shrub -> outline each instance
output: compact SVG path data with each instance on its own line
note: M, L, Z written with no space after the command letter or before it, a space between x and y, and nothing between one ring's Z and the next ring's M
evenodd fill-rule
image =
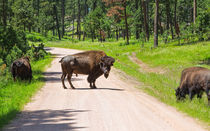
M26 40L26 37L24 31L19 30L17 31L12 28L14 27L8 26L6 29L0 28L0 46L5 52L6 53L10 52L10 51L15 45L21 50L24 52L26 52L26 51L29 46ZM2 54L5 55L7 54Z
M10 51L10 52L6 57L6 63L8 67L15 59L21 58L20 57L22 56L23 52L15 45Z
M44 40L41 36L32 34L28 34L26 38L27 38L27 40L34 42L43 42Z
M28 56L33 60L38 60L44 58L47 54L47 53L44 49L44 44L40 43L42 44L37 45L39 46L37 47L34 45L32 45L30 50L27 51L26 56Z

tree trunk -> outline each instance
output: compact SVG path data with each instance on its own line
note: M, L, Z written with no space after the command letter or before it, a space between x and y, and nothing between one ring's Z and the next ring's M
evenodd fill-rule
M124 37L126 37L126 33L125 29L121 30L123 31L123 40L127 39Z
M173 24L171 18L170 19L170 26L172 39L174 39L173 28Z
M166 0L166 5L165 3L166 7L166 29L169 30L170 16L170 5L169 0Z
M7 23L7 12L8 0L3 0L2 9L2 13L3 21L4 29L6 29Z
M101 30L99 31L100 35L100 41L102 44L102 34Z
M74 34L75 27L74 26L75 14L75 7L73 5L73 28L72 26L73 30L72 28L72 34ZM72 40L74 37L74 35L72 35Z
M94 42L94 36L95 38L94 34L94 31L91 31L91 34L92 42Z
M31 34L31 25L28 26L28 30Z
M193 11L193 22L195 25L196 21L197 11L197 0L194 0L193 6L194 4Z
M149 30L149 22L150 24L149 15L149 4L150 0L146 0L146 7L145 5L146 9L146 13L147 27L147 36L148 42L150 37Z
M167 21L167 30L170 30L169 29L169 24L170 26L170 27L172 39L174 39L173 30L173 25L171 13L170 6L170 1L168 0L166 2L166 7ZM168 31L168 32L169 32L170 31ZM169 34L168 33L168 35L169 35Z
M136 35L136 39L139 39L139 24L138 23L134 26L136 26L135 33ZM138 7L139 3L138 5L138 0L135 0L135 4L136 12L138 10L139 6Z
M59 28L60 27L59 24L57 10L55 3L54 6L54 11L56 23L58 35L59 36L59 40L61 40L61 36Z
M88 13L88 9L87 0L85 0L84 4L85 12L85 17Z
M142 14L140 18L140 21L144 21L143 8L142 0L140 0L140 6L141 14ZM140 27L140 32L144 32L144 22L141 22ZM144 37L145 42L146 40L146 38ZM142 35L141 38L142 40Z
M62 11L62 39L65 33L65 24L64 26L65 18L65 0L62 0L62 9L61 7Z
M108 30L108 38L111 38L111 32L112 31Z
M127 5L125 0L123 4L124 10L125 24L126 33L126 37L127 41L126 44L129 45L129 32L128 27L127 16L126 7Z
M158 14L159 4L159 0L155 0L155 6L156 4L155 9L154 23L154 46L155 48L158 47Z
M85 31L84 33L83 31L83 41L85 41L86 35Z
M27 24L23 23L24 29L25 32L26 30L26 25Z
M116 39L118 42L118 29L116 29Z
M177 4L177 0L175 0L174 15L174 27L176 32L177 20L177 19L176 16L177 18L176 14ZM177 32L176 33L177 35Z
M81 37L81 33L80 20L81 11L80 6L80 0L78 0L78 13L77 24L77 28L78 38L80 41Z
M142 0L142 5L144 16L144 29L147 40L149 41L149 33L147 19L146 6L146 5L144 0Z
M55 36L55 30L53 26L52 33L53 31L53 36Z
M161 18L162 17L158 16L158 25L160 32L161 36L163 33L163 29L161 23ZM162 14L161 12L160 14Z
M38 15L37 23L39 23L39 18L40 6L40 0L37 0L37 17ZM40 29L39 26L37 30L38 32L39 33L40 33Z
M93 5L93 12L95 10L97 5L97 1L95 0L94 0Z

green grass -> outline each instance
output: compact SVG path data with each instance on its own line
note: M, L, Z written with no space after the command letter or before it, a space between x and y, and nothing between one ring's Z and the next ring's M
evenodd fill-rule
M31 32L27 32L26 35L27 40L34 42L40 42L38 43L43 42L45 42L55 40L53 41L58 40L58 37L52 36L50 33L46 34L46 36L44 36L44 35L39 33L33 32L29 33Z
M175 91L174 89L179 85L181 71L185 68L192 66L200 66L210 68L209 62L210 56L210 42L202 42L191 44L182 45L178 45L176 41L166 44L164 44L160 41L159 47L155 49L150 47L154 46L152 40L144 44L143 48L141 42L136 41L131 39L131 45L125 45L124 41L121 40L117 42L106 42L102 43L98 42L82 41L77 43L73 43L69 41L64 40L64 41L47 42L46 46L60 47L67 48L86 50L103 50L109 55L113 56L117 60L113 66L125 72L129 75L144 83L144 87L137 87L143 89L149 94L155 97L161 101L178 109L178 110L187 114L190 116L200 120L210 126L210 109L207 105L207 99L206 94L203 94L203 99L199 100L195 97L192 102L187 99L183 102L176 102ZM128 57L132 52L136 52L137 57L147 64L152 67L156 67L163 68L167 72L163 74L150 73L148 72L139 72L139 66L131 61Z
M46 58L39 61L33 62L31 63L33 74L33 78L31 83L27 82L29 81L20 82L22 81L13 82L11 76L7 76L7 79L0 77L0 129L5 125L12 119L16 116L17 113L21 111L26 103L29 102L31 97L43 86L44 82L43 75L42 73L46 67L46 65L48 65L51 63L52 59L50 56L47 56Z

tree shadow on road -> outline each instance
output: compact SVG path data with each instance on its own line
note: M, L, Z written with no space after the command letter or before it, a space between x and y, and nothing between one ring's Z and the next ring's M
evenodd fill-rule
M37 79L45 82L59 82L57 81L61 82L61 77L60 79L62 72L44 72L43 75L44 73L44 77L40 77ZM78 78L71 78L71 81L79 81L84 79Z
M75 90L107 90L120 91L124 91L124 89L114 88L97 88L93 89L89 88L75 88Z
M36 131L42 131L44 130L51 131L78 130L85 128L87 128L88 127L80 126L76 126L77 122L76 119L76 115L79 113L87 112L91 110L83 110L63 109L61 110L46 110L28 111L24 111L18 115L17 119L10 124L11 125L6 126L5 131L16 130Z

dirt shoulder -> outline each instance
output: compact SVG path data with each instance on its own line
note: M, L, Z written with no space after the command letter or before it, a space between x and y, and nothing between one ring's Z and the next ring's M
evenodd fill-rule
M137 58L135 53L134 51L130 57L129 55L129 59L140 66L140 67L139 71L144 72L155 73L159 74L163 74L167 71L165 69L158 67L153 68L155 67L151 67Z

